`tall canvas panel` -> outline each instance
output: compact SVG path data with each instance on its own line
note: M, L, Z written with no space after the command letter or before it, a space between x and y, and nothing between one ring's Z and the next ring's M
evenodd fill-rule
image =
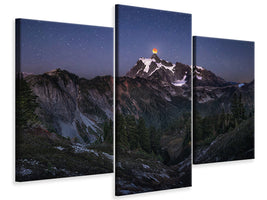
M116 159L115 167L116 195L124 195L191 186L191 64L191 15L187 14L119 5L116 5L116 27L115 31L116 45L116 139Z
M194 97L193 106L194 120L193 118L194 149L193 156L195 164L237 160L254 158L254 42L221 39L195 36L193 39L194 63L193 74L194 72L193 91Z
M113 29L111 28L50 22L24 19L16 19L16 26L16 181L25 181L75 176L113 172L113 76Z

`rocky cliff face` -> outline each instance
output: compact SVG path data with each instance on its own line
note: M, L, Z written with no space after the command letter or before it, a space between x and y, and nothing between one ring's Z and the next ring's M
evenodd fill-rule
M111 76L99 77L89 80L79 77L65 70L58 69L39 75L29 75L25 78L32 90L37 97L39 107L36 111L38 115L45 127L65 137L68 137L72 139L77 139L83 143L92 143L103 140L102 124L108 119L112 119L113 101L113 80Z
M157 127L166 127L175 119L185 112L190 112L191 106L190 102L191 100L191 67L181 63L172 64L172 63L159 58L155 53L149 58L140 58L127 74L123 77L118 77L116 80L116 107L117 111L125 115L134 115L136 118L143 117L148 125L151 125Z
M226 81L222 78L218 76L217 76L212 72L202 67L198 66L194 66L193 68L194 78L194 86L206 86L219 87L224 86L231 85L230 83Z
M139 117L143 117L148 125L152 125L156 127L166 126L175 119L179 116L185 112L190 112L190 93L188 90L184 90L179 87L175 88L175 86L164 86L156 81L150 81L146 79L140 78L136 78L134 79L126 77L121 77L116 80L116 105L117 111L125 115L134 115L138 119Z

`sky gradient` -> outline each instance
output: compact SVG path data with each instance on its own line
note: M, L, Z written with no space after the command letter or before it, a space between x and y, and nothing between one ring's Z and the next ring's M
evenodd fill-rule
M116 41L117 59L116 63L117 75L122 76L126 74L136 63L140 57L151 57L153 48L157 48L159 58L175 63L176 62L180 62L186 64L191 65L191 15L189 14L142 8L120 5L116 5Z
M39 74L58 68L67 70L81 77L90 78L100 75L113 75L113 30L112 28L60 23L32 20L20 19L20 39L21 71L30 73Z
M238 82L251 82L254 78L254 42L243 41L223 39L212 38L204 37L199 37L195 36L194 39L194 65L201 66L221 77L227 81Z

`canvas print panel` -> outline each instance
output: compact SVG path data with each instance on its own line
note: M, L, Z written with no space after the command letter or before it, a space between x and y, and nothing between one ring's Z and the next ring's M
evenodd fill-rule
M40 21L23 19L16 19L16 26L16 181L25 181L95 174L113 172L113 167L113 77L113 29L109 28Z
M116 129L116 195L122 195L191 186L191 65L191 15L187 14L157 10L117 5L116 10Z
M228 161L254 158L254 42L220 39L194 36L194 79L193 83L194 87L194 95L193 108L194 118L193 123L194 131L194 163L197 164L215 162Z

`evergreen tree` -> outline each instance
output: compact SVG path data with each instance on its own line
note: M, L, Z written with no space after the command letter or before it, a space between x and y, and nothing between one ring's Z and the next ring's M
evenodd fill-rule
M241 92L238 98L236 93L235 93L232 100L231 105L232 121L231 126L234 128L240 124L242 120L246 119L245 113L245 109L243 104L242 101L242 97Z
M155 154L159 154L160 152L160 139L161 137L160 132L155 129L155 127L150 127L149 131L150 137L151 149Z
M112 144L113 142L113 122L110 118L109 121L106 122L105 121L103 130L104 134L104 141Z
M193 121L193 125L194 139L195 141L199 141L203 139L203 124L202 119L200 115L197 111L195 111Z
M126 125L126 131L128 136L128 140L130 147L131 150L133 150L137 148L138 148L138 143L139 145L138 141L139 141L137 130L137 126L136 124L135 117L133 115L129 115L125 117Z
M215 129L218 130L218 134L222 134L225 133L225 129L226 123L225 124L226 118L226 116L223 108L222 112L219 117L218 124L218 128Z
M202 121L202 129L203 133L202 138L203 139L207 138L213 135L214 125L214 116L209 116L211 117L205 117Z
M239 117L239 112L238 99L236 93L235 93L232 100L231 105L231 111L234 119L238 119Z
M146 127L144 119L141 117L138 121L137 131L138 133L139 139L139 143L142 149L147 152L149 153L151 152L151 148L150 137L148 129Z
M16 127L20 129L20 128L31 127L34 123L38 122L38 118L36 114L35 113L35 109L37 108L38 104L36 101L37 96L33 94L33 93L27 82L21 77L16 78Z
M126 122L124 118L121 114L117 114L116 117L116 143L117 145L115 146L119 148L119 150L125 149L127 149L129 148L128 137L126 129Z
M242 101L242 96L240 92L239 99L239 103L238 101L239 109L239 113L240 111L239 115L240 121L246 119L245 113L245 109L243 104Z

